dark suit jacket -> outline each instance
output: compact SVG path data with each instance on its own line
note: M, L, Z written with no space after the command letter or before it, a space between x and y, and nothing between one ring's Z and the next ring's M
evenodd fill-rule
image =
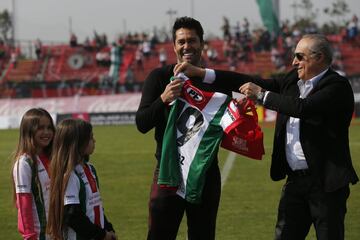
M298 79L298 75L296 70L292 70L282 78L278 79L265 79L253 78L246 75L220 71L216 71L216 79L227 78L236 78L254 82L263 88L270 91L266 99L264 107L278 112L274 137L272 159L270 175L273 180L277 181L285 178L288 170L288 166L285 153L285 145L286 123L290 116L295 117L300 119L300 140L308 166L314 177L318 178L322 181L325 191L329 192L334 191L350 183L354 184L359 180L352 165L349 146L348 130L351 121L354 108L354 95L350 84L348 80L332 70L329 69L305 99L301 99L297 83Z

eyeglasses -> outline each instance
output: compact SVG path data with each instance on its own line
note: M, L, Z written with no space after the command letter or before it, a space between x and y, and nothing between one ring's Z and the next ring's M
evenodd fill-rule
M294 58L295 58L299 61L300 61L304 60L305 54L303 53L294 53Z
M303 61L305 56L307 56L303 53L294 53L294 58L295 58L299 61ZM309 55L314 55L321 54L319 52L313 52Z

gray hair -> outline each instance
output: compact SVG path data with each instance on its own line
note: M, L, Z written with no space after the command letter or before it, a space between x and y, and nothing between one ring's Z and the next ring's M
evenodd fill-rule
M320 53L324 55L325 61L328 65L331 65L333 57L333 51L330 43L326 36L322 34L307 34L303 36L302 39L307 39L311 40L311 45L309 48L310 51L316 54L316 53Z

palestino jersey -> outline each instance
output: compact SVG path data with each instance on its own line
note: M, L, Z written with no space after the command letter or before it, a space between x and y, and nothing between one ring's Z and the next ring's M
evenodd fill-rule
M191 80L186 80L183 87L181 96L174 103L170 112L164 136L158 181L158 184L173 187L177 187L177 194L184 198L189 202L194 203L200 203L202 192L205 181L205 175L207 170L216 156L222 139L224 129L231 123L230 119L226 110L231 98L223 93L202 91L191 84Z
M35 169L35 165L33 161L29 155L23 154L15 163L13 170L13 178L15 185L15 190L16 194L23 193L31 193L32 197L32 209L33 217L34 229L38 235L38 239L48 239L45 234L46 230L46 224L48 215L49 203L49 195L50 179L48 173L47 167L43 163L37 155L36 159L37 163L37 169ZM36 183L35 178L37 173L39 185ZM21 209L21 206L16 205L18 209ZM20 218L18 221L22 221Z
M104 228L104 217L103 206L98 186L98 180L95 169L90 163L84 163L83 165L79 164L75 167L74 171L71 173L65 192L64 201L64 205L75 204L80 204L82 210L92 223ZM76 233L70 226L68 229L66 239L71 240L76 240L77 238Z

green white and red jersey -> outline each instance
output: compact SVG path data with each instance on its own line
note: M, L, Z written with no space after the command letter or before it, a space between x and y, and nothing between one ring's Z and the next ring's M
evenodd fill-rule
M190 80L186 80L182 92L182 96L177 99L172 107L169 117L163 140L163 145L161 157L158 184L169 186L178 187L177 194L184 198L188 201L193 203L197 203L201 201L202 190L205 183L205 175L208 168L217 155L218 149L221 142L224 130L235 120L229 115L231 111L226 111L231 100L229 96L224 93L203 91L193 86Z
M84 163L83 165L79 164L75 167L74 171L71 173L65 192L64 201L64 205L76 204L80 204L82 210L91 222L97 225L102 228L104 228L104 214L102 201L99 190L98 184L98 180L95 169L90 163ZM77 239L77 235L75 231L69 226L66 234L68 240L73 240Z
M18 210L18 229L24 239L50 239L45 235L49 204L49 194L50 180L48 171L49 159L45 156L36 156L36 163L35 165L32 158L26 154L23 154L15 163L13 170L13 178L15 186L16 198L16 206Z

